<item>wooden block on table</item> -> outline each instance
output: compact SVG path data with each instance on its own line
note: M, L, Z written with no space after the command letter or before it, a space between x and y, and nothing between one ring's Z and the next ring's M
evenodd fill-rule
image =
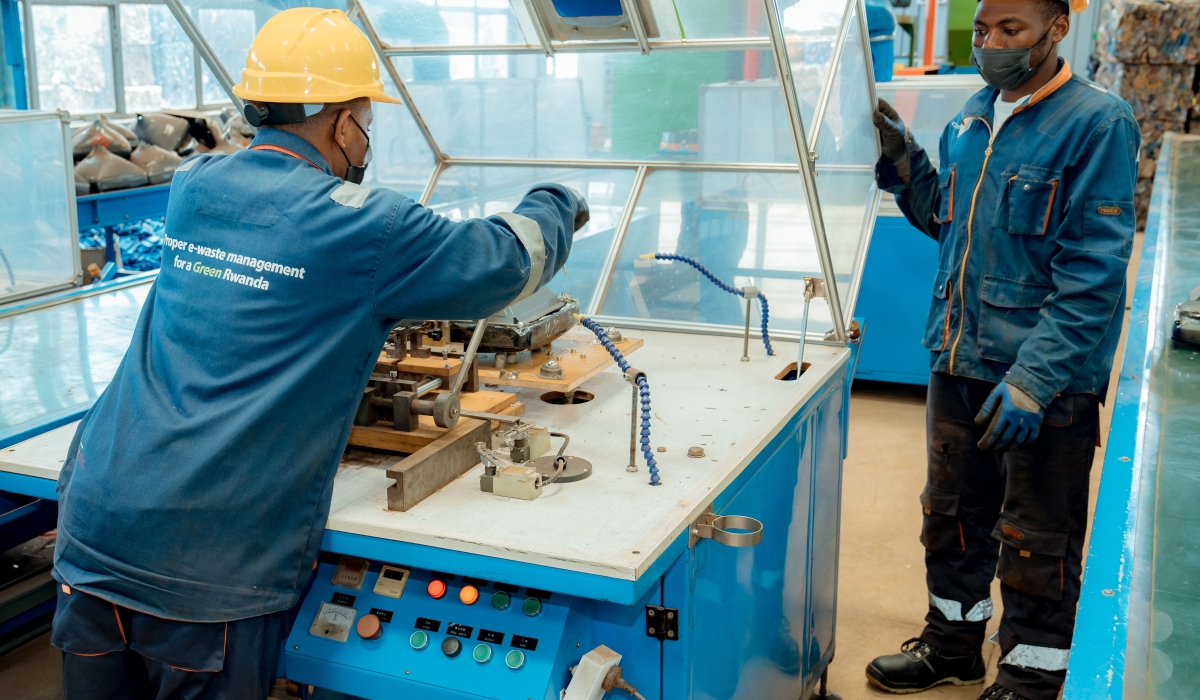
M454 480L480 462L475 443L482 442L490 445L491 428L488 421L464 419L457 426L387 470L387 477L396 479L396 483L388 487L388 510L406 511Z
M419 426L417 430L410 432L394 431L390 422L382 421L370 426L353 426L348 443L352 446L373 448L396 452L413 453L432 443L447 433L447 429L436 427L431 416L420 416L418 420ZM463 410L511 415L521 415L524 411L524 405L516 406L516 394L493 391L480 391L460 394L460 403Z
M516 379L501 378L500 371L490 367L480 367L479 372L480 383L510 386L547 391L571 392L616 362L602 346L588 343L577 345L574 353L555 350L556 359L563 368L564 379L547 379L538 375L541 365L552 358L541 349L533 351L529 362L506 366L505 371L521 370ZM627 359L631 353L644 345L643 339L625 336L623 341L614 344Z
M381 352L374 371L384 374L392 370L416 374L425 374L442 378L452 378L456 375L461 364L461 359L452 357L444 359L439 355L435 355L428 358L416 358L409 356L401 360L387 356L386 352Z

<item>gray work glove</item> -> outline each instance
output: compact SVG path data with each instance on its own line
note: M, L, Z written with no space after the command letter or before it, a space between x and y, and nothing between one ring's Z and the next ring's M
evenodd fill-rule
M910 174L908 152L906 142L912 139L902 120L894 108L887 102L880 98L872 119L878 131L883 155L891 160L901 178L907 181Z

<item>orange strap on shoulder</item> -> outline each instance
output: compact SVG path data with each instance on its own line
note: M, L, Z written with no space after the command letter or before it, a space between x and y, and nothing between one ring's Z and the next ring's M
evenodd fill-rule
M323 172L321 168L310 160L299 154L284 148L272 145L260 144L261 145L251 146L249 150L260 150L273 151L281 153L303 160L316 169Z

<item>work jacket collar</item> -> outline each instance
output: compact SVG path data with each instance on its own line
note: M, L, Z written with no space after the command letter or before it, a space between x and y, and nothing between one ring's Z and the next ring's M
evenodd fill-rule
M962 112L964 122L970 119L985 118L989 124L993 122L994 110L994 104L1001 91L991 87L985 87L970 98L966 103ZM1059 69L1053 79L1030 96L1027 102L1014 110L1014 115L1048 97L1069 81L1072 75L1070 65L1064 58L1058 58Z
M271 146L293 152L314 164L327 174L333 175L330 166L317 149L307 141L296 135L278 128L260 128L250 147L263 145ZM298 159L298 162L302 164L307 168L309 165Z

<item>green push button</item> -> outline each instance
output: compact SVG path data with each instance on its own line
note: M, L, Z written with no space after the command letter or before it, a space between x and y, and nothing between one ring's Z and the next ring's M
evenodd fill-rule
M491 602L494 609L501 610L507 609L510 605L511 601L511 597L509 593L505 591L497 591L492 595Z
M539 615L542 609L542 602L537 598L533 597L529 597L522 603L522 612L528 616L533 617Z
M512 650L506 654L505 661L506 665L511 669L515 670L521 668L525 662L525 656L523 652L518 650Z
M488 662L492 656L492 650L490 646L486 644L478 644L473 650L472 655L475 661L482 664Z
M413 632L410 637L409 642L413 649L420 650L426 648L429 642L429 638L426 632L418 630Z

